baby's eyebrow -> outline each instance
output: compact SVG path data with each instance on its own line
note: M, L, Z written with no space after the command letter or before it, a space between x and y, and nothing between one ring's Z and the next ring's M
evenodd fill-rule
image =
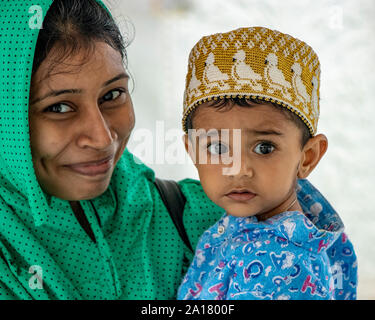
M254 135L273 135L281 136L285 135L281 132L274 129L266 129L258 130L246 128L247 129L243 129L245 132L246 133Z
M248 134L257 135L276 135L281 136L285 135L281 132L274 129L265 129L259 130L246 128L244 129L234 129L243 131ZM198 137L205 136L212 136L212 134L207 134L207 130L202 129L204 130L201 131L197 130L198 134ZM221 131L224 130L235 130L233 129L217 129L218 134L220 135Z

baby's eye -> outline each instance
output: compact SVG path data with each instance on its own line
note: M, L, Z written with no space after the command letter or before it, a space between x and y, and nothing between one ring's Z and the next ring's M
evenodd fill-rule
M73 109L69 106L63 103L59 103L48 107L44 110L45 112L60 113L65 113L73 111L71 110Z
M266 142L262 142L257 145L256 146L254 150L255 153L263 155L268 154L274 151L275 147L270 143Z
M108 92L108 93L103 96L103 100L105 101L109 101L117 99L122 94L126 91L119 89L114 89L116 90L112 90Z
M225 145L219 142L212 142L207 148L210 153L214 155L223 154L228 152L228 147Z

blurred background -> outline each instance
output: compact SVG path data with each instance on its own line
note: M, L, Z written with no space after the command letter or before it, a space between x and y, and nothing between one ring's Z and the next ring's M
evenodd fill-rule
M128 64L135 81L132 97L136 114L136 126L128 148L155 171L157 176L170 179L199 178L190 159L180 160L185 154L181 138L183 134L181 127L182 101L188 56L191 49L202 36L219 32L224 32L241 27L262 26L290 34L308 43L318 54L321 64L321 116L317 132L326 134L329 141L328 151L309 179L328 199L340 214L358 256L359 272L358 299L375 299L375 211L372 206L375 188L375 135L374 131L375 109L375 46L374 42L375 24L375 1L371 0L229 0L105 0L119 24L126 39L133 40L128 49ZM153 147L145 153L142 144L147 139L153 139ZM170 154L167 160L163 158L169 147L180 148L176 155Z

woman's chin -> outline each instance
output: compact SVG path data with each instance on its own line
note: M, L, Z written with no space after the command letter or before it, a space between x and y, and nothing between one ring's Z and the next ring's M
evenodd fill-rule
M71 201L75 201L88 200L93 199L103 194L107 189L109 185L109 180L101 183L92 184L88 185L84 183L77 185L78 184L73 185L69 188L68 186L61 186L55 189L54 191L50 189L47 193L57 198L64 200Z

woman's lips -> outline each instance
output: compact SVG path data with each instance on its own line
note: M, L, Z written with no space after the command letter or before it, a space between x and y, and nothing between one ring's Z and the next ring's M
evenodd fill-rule
M113 155L101 160L100 160L96 162L90 162L67 165L65 166L76 172L83 175L90 176L95 176L107 173L113 165Z
M238 201L246 201L250 200L256 196L257 195L249 191L233 191L227 194L226 195L226 196L233 200Z

